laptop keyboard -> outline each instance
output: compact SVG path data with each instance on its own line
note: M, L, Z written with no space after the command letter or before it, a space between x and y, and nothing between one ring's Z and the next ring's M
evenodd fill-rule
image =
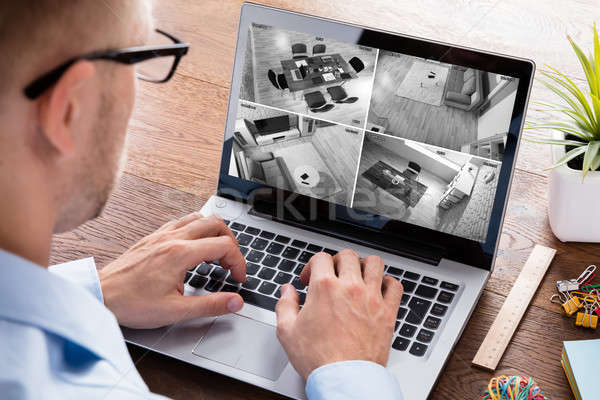
M242 284L236 282L226 270L219 266L217 262L200 264L186 272L185 284L197 289L202 288L211 292L238 292L245 302L268 310L273 311L281 295L280 289L282 285L290 283L297 289L301 306L305 303L307 287L300 282L300 274L305 265L314 254L321 251L334 255L338 250L327 248L236 222L225 221L237 238L242 253L246 259L247 281ZM386 265L385 273L395 277L402 282L404 289L401 305L398 311L392 348L402 352L406 351L415 356L422 358L430 347L459 288L459 285L403 269L396 266Z

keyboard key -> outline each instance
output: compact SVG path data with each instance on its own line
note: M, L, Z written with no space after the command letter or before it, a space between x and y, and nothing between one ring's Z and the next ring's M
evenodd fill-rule
M453 293L442 291L439 295L437 299L437 301L444 303L451 303L453 299L454 295Z
M409 349L410 354L420 357L424 355L427 349L427 345L421 343L415 342L413 342L413 343L410 350Z
M260 234L260 237L267 239L273 239L275 236L275 234L271 232L263 230Z
M431 301L425 300L419 298L413 297L410 301L408 306L410 310L406 318L406 321L412 323L416 324L420 324L426 316L430 306L431 306Z
M305 266L305 264L299 264L294 271L294 274L299 276L304 268Z
M259 229L254 227L248 226L245 230L245 232L250 233L248 234L254 235L254 236L259 234L261 230Z
M433 278L425 276L422 277L422 282L431 285L437 285L438 281L438 279Z
M217 292L220 288L221 287L223 282L217 280L211 279L205 287L205 290L207 290L211 292Z
M266 247L266 252L271 254L278 255L280 254L284 247L283 245L275 242L271 242L267 248Z
M411 296L405 293L403 293L403 295L401 299L401 305L405 305L407 304L411 297Z
M306 247L307 246L307 242L302 241L298 240L294 240L291 244L292 246L297 247L302 249Z
M220 267L215 267L213 271L209 276L215 280L223 280L227 274L227 270L224 269Z
M402 275L403 271L403 270L398 268L389 266L386 272L389 274L395 275L395 276L399 277Z
M229 284L225 284L223 288L222 287L221 292L236 292L240 289L236 286L234 286Z
M256 250L264 250L267 246L269 242L267 240L259 238L257 238L252 242L253 243L249 246Z
M397 318L398 320L402 320L404 318L408 311L408 309L403 307L401 307L398 309Z
M275 292L274 295L277 299L281 298L281 286L279 286Z
M281 258L279 257L268 254L267 254L265 258L263 259L262 264L267 266L270 267L276 267L279 262L280 262Z
M394 331L395 333L398 329L400 325L400 321L396 321L395 324Z
M240 233L237 238L239 245L244 246L248 246L252 241L253 237L244 233Z
M432 287L424 285L420 284L415 292L416 295L427 298L434 298L438 292L438 290Z
M206 263L202 263L197 267L196 272L197 274L204 275L208 275L211 270L213 267L210 265Z
M247 277L246 280L246 282L242 284L242 287L248 289L253 290L257 288L261 281L258 279L254 277Z
M260 272L259 271L258 277L265 280L270 280L275 275L276 271L276 270L271 268L265 267L263 267Z
M440 286L441 288L453 291L456 291L459 287L458 285L444 281L440 284Z
M308 251L315 253L320 252L322 250L322 246L320 246L313 244L309 244L307 248Z
M243 231L246 227L246 226L237 222L233 222L230 226L231 228L239 231Z
M296 276L297 277L294 277L291 283L296 289L300 290L306 287L305 286L301 281L300 278Z
M414 280L418 280L420 276L419 274L413 272L407 271L404 274L404 278Z
M281 285L286 284L290 282L292 278L292 275L284 272L278 272L273 280L277 283Z
M298 292L299 300L299 304L300 306L304 305L304 304L306 300L306 293L300 292Z
M296 258L300 252L298 249L290 247L286 247L282 255L285 259L286 258L293 260L296 259Z
M410 340L400 337L396 337L392 345L392 348L399 351L405 351L410 343Z
M288 237L281 235L277 235L274 240L280 243L287 244L291 239Z
M299 255L298 261L303 263L307 263L314 254L314 253L303 251L300 256Z
M432 314L436 316L444 316L446 312L448 307L437 303L432 307L431 311L431 315Z
M246 260L251 262L255 262L257 263L261 261L264 256L264 253L255 250L251 250L246 257Z
M265 282L262 283L258 290L261 293L268 295L273 293L277 286L274 283L265 281Z
M329 254L333 256L337 254L338 252L337 250L326 248L325 247L322 251Z
M405 293L409 293L413 292L416 286L416 283L412 281L409 281L405 279L404 278L401 282L403 286L404 290Z
M248 253L249 249L248 247L243 247L242 245L239 249L242 255L244 256Z
M406 323L404 324L403 324L399 331L399 334L403 336L408 338L412 337L415 333L417 329L418 328L414 326Z
M277 301L276 299L254 292L245 289L241 289L239 293L246 303L254 305L271 311L274 311Z
M190 280L189 285L195 288L200 288L204 286L208 281L209 280L205 277L196 275Z
M258 271L260 268L261 267L257 264L251 262L247 262L246 265L246 274L249 275L255 275Z
M441 322L441 319L432 316L428 316L424 323L424 326L429 329L437 329L439 326Z
M188 271L187 273L186 271L186 277L185 275L184 283L187 283L190 278L191 278L193 274L192 273Z
M296 265L296 262L290 260L284 259L283 259L278 266L278 269L288 272L292 271Z
M430 343L433 338L434 334L434 332L425 329L421 329L418 334L416 338L418 340L421 342L426 343Z

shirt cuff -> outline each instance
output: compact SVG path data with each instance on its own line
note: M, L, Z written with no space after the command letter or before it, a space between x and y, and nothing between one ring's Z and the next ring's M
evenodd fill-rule
M52 266L49 267L49 271L84 288L94 295L101 303L104 303L101 287L95 263L93 257L82 259L69 262Z
M361 399L402 400L401 390L397 380L385 367L373 362L357 360L352 360L333 363L317 368L309 375L306 385L306 393L309 400L336 400Z

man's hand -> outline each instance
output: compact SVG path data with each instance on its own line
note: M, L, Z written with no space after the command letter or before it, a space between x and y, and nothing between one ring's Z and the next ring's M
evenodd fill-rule
M193 318L219 315L240 310L243 305L243 300L238 293L215 293L202 296L183 296L185 275L187 270L204 261L219 260L222 267L231 270L232 277L241 283L246 280L245 261L238 248L238 244L233 234L219 217L204 217L196 212L177 220L169 222L150 235L141 240L116 260L99 271L99 275L105 304L114 314L121 325L133 328L154 328Z
M282 286L282 295L276 307L277 319L277 335L287 353L292 364L301 376L306 380L312 371L321 366L339 361L352 360L361 360L372 361L385 366L388 359L396 316L402 295L402 286L397 280L389 276L383 277L384 265L380 257L373 256L362 259L352 250L344 250L333 257L325 253L319 253L313 256L302 272L301 279L306 285L310 281L306 302L300 312L297 292L292 285Z

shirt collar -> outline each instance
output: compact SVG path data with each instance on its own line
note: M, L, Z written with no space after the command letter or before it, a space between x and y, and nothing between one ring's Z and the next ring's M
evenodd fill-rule
M0 318L37 327L74 343L90 351L100 358L112 363L117 369L128 368L130 363L123 337L113 314L88 291L50 272L46 269L23 258L0 249Z

